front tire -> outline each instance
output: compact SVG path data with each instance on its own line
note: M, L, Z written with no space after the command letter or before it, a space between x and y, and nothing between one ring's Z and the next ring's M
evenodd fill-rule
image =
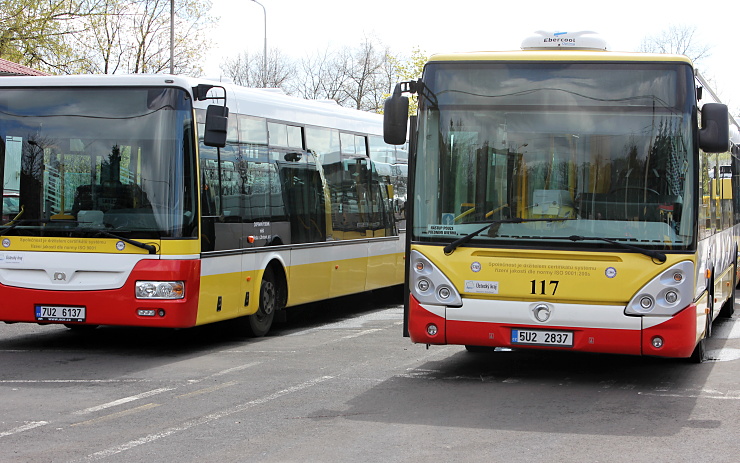
M275 314L278 308L278 289L273 272L268 269L264 273L260 288L259 305L257 312L247 317L247 330L249 335L253 337L262 337L268 333L275 317Z
M731 293L729 299L725 301L720 310L718 316L724 318L731 318L735 311L735 301L736 291L735 276L737 273L737 258L736 258L732 267L733 277L731 288Z
M702 338L699 342L695 348L689 360L692 363L699 364L705 362L706 358L706 338Z

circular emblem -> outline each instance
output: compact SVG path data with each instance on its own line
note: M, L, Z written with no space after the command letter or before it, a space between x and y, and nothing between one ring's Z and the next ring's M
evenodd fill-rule
M481 268L481 264L478 262L473 262L471 265L471 270L474 272L480 272Z
M125 247L125 243L122 241L118 241L116 244L116 249L119 251L123 251Z
M550 318L551 312L550 308L544 304L539 304L533 308L533 313L535 318L540 322L546 322Z
M613 278L616 276L617 272L615 268L613 267L608 267L605 271L605 275L609 278Z
M2 246L6 248L10 246L11 243L9 239L7 238L6 238L2 240Z

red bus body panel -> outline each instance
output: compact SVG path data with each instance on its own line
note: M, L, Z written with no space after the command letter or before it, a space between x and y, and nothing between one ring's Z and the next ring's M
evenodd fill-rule
M506 324L483 322L448 320L424 308L413 296L409 296L409 336L413 342L428 344L449 344L500 347L523 349L539 349L634 355L642 355L666 357L689 357L697 344L697 314L696 305L691 305L666 321L652 327L639 330L634 330L599 328L578 328L563 326L548 326L547 329L572 331L574 335L573 347L541 346L534 347L511 344L511 329L542 329L542 326L522 324ZM663 346L659 348L652 347L652 339L659 335L663 340ZM430 324L436 325L436 334L430 335L427 329Z
M9 322L35 322L35 305L70 306L84 306L86 310L86 325L113 325L182 328L195 326L197 315L201 260L154 260L146 259L138 262L122 287L117 289L81 291L69 290L47 290L29 289L7 286L2 286L3 301L0 310L0 319ZM148 299L135 299L135 283L142 280L167 281L185 281L185 298L177 300ZM164 310L164 316L140 316L136 313L138 309L147 309ZM40 323L54 323L45 321Z

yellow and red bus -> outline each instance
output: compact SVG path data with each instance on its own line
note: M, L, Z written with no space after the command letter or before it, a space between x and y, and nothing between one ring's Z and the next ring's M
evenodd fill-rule
M286 307L403 283L403 224L395 206L405 181L395 175L407 157L403 150L382 142L382 116L340 107L336 104L295 98L269 91L177 76L110 76L8 77L0 85L0 176L3 180L4 199L0 217L0 320L7 322L63 323L72 328L112 325L183 328L244 316L248 333L261 336L268 332L277 312Z
M738 194L721 190L739 187L736 126L685 56L610 52L603 40L589 33L543 33L524 41L521 51L432 55L418 81L399 83L385 107L385 141L403 144L410 126L409 190L405 332L414 343L464 345L473 352L494 347L543 349L701 359L715 317L732 315L738 267ZM419 94L419 113L407 121L408 100L404 93Z

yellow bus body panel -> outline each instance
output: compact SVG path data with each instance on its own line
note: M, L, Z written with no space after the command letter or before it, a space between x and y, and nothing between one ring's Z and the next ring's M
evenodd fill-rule
M597 305L618 305L627 304L641 286L672 265L682 261L695 261L694 255L667 255L667 262L657 265L648 257L638 253L599 252L581 251L577 252L515 249L508 250L459 247L450 256L445 255L442 246L429 246L415 245L411 248L419 251L440 269L445 269L446 275L464 297L524 301L546 301L572 303L585 303ZM465 293L465 281L498 282L498 294ZM473 268L478 268L479 263L480 271L474 272Z

